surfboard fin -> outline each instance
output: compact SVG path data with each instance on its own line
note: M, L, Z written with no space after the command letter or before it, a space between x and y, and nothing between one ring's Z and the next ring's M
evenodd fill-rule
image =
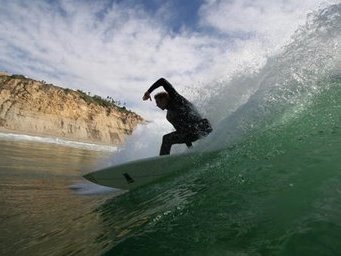
M123 173L123 175L129 184L134 182L134 179L127 173Z

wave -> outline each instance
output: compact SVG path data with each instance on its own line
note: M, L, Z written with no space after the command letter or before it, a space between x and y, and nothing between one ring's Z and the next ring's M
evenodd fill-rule
M216 130L211 138L209 149L228 147L249 134L268 129L277 125L282 125L309 109L311 105L319 94L328 89L338 82L341 75L340 25L341 21L340 13L341 5L334 5L309 16L308 22L296 32L292 39L292 43L284 47L281 53L268 59L266 64L257 74L240 74L220 88L212 100L207 102L211 105L206 107L212 111L208 113L218 124ZM232 112L227 105L236 110ZM222 112L227 110L227 114Z
M336 255L340 252L341 180L340 164L341 140L341 73L340 64L341 4L334 5L310 15L306 25L298 30L290 44L279 54L270 58L265 66L256 74L241 74L222 86L210 101L208 113L217 125L214 133L198 145L198 151L216 150L204 162L199 159L208 155L197 153L198 164L159 181L108 201L96 210L103 218L103 224L110 232L100 237L107 237L103 244L112 244L106 255L118 254L141 255L159 254L180 255ZM247 91L245 95L239 95L239 85ZM223 106L233 106L233 112Z

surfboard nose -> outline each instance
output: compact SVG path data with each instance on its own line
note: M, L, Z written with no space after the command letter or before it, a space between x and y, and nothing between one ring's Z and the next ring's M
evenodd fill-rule
M84 178L91 182L98 184L97 180L90 174L92 173L84 175L83 176Z

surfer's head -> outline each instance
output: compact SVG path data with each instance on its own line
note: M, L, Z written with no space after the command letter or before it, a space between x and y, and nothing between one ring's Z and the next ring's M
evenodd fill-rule
M161 109L163 110L166 109L169 102L169 96L167 92L159 92L161 93L157 93L154 97L155 101L156 101L156 105Z

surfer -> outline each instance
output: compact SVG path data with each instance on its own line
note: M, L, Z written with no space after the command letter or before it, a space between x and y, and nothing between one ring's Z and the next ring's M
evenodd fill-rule
M165 89L165 92L157 93L154 97L157 106L162 110L167 110L166 119L175 127L175 131L163 136L162 143L160 150L160 155L169 155L173 144L181 144L185 143L188 148L192 147L192 142L208 135L212 131L212 127L207 119L203 119L194 106L194 105L176 91L172 85L164 78L160 78L144 93L143 100L145 101L151 98L150 94L156 89L161 86Z

